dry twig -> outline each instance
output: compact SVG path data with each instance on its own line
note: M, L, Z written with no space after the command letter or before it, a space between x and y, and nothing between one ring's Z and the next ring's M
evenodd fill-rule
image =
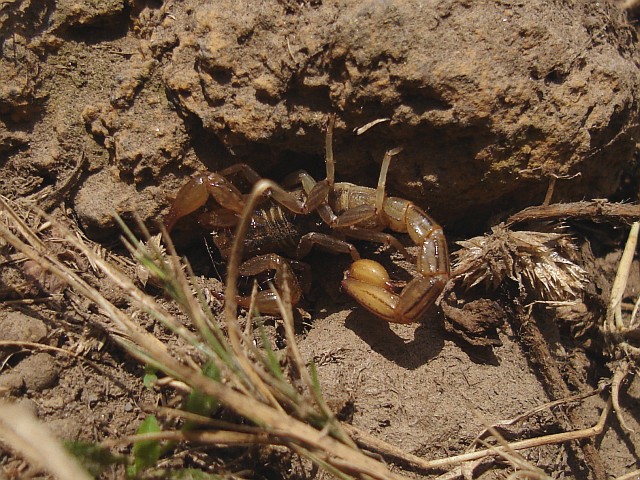
M570 218L573 219L586 219L594 221L621 221L629 223L640 219L640 205L634 204L616 203L612 203L605 200L595 200L591 201L586 201L570 203L559 203L548 205L540 205L527 208L509 217L505 223L508 226L527 221L544 221L553 220L557 221Z
M638 336L639 330L633 315L629 318L623 318L621 306L635 253L640 229L640 222L635 222L632 226L623 252L612 288L605 318L601 327L607 341L613 361L612 397L614 410L621 426L629 432L634 432L623 416L619 402L620 388L627 377L634 374L637 363L640 358L640 348L632 343L632 339Z
M552 444L581 440L598 436L603 432L607 417L611 409L611 402L608 402L602 412L597 423L591 427L582 429L547 435L540 437L512 442L502 446L498 446L463 454L435 460L427 460L401 452L398 448L390 449L385 443L371 437L349 426L345 427L357 443L364 445L372 450L382 454L401 459L415 468L427 471L436 470L446 467L487 457L499 455L508 450L517 451Z

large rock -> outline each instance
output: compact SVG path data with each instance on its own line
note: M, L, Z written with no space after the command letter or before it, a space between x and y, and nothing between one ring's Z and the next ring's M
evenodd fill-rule
M516 208L541 201L551 175L581 175L558 183L556 199L606 196L617 189L621 173L632 159L637 134L639 75L634 32L610 4L585 1L568 4L539 1L515 2L391 1L294 3L243 1L199 6L175 28L180 43L164 67L164 80L184 111L196 117L241 161L274 162L296 154L322 153L323 132L328 112L338 113L335 145L339 178L372 184L385 149L400 145L405 151L394 159L389 175L390 190L424 205L444 224L470 218L478 221L497 209ZM378 118L390 118L357 138L351 130Z
M387 0L316 2L235 0L166 2L89 2L83 7L66 0L42 10L34 0L17 0L0 14L0 26L16 31L4 41L0 78L6 80L0 90L0 151L11 158L0 166L0 193L13 196L32 195L49 185L55 193L73 178L69 170L84 158L93 182L81 183L69 204L79 213L79 220L93 238L117 231L110 214L136 208L148 223L159 218L185 177L196 169L216 169L238 161L251 163L260 173L278 178L300 167L323 176L324 131L328 114L337 113L335 143L338 179L374 186L384 151L400 145L405 150L392 161L388 190L425 206L449 231L457 226L481 225L491 214L541 202L551 175L571 177L557 182L555 200L608 196L618 188L620 177L631 163L637 137L639 76L635 33L612 4L587 0L549 3L541 0L488 2ZM352 130L377 119L388 119L356 137ZM103 180L99 202L92 188ZM86 130L97 142L88 141Z

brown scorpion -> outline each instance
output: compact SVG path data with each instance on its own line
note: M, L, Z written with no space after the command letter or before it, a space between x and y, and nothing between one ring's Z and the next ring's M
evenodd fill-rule
M264 192L258 193L265 199L252 211L243 249L244 262L238 268L242 276L254 276L266 271L275 271L275 285L280 285L288 277L293 305L299 301L303 289L291 269L306 268L300 261L315 246L333 252L350 254L354 261L344 275L341 287L361 305L377 316L389 322L410 323L418 320L437 299L451 275L446 241L442 228L414 203L398 197L388 197L385 192L386 176L392 157L399 152L398 148L386 152L382 162L377 189L344 182L335 182L332 142L335 117L330 115L326 134L326 178L318 183L304 170L288 176L287 189L273 182L264 180L246 164L237 164L216 173L195 174L179 191L177 197L164 221L165 228L170 231L178 220L204 206L211 196L217 205L199 216L199 222L213 231L214 242L224 258L228 258L236 227L247 203L257 201L242 193L229 179L241 174L251 184L268 182ZM407 234L420 249L416 259L418 276L407 283L399 293L382 265L372 260L361 259L357 250L347 239L371 241L391 246L407 257L404 246L386 230ZM275 293L270 289L259 291L254 302L259 311L269 314L279 314ZM249 306L249 297L238 297L238 304Z

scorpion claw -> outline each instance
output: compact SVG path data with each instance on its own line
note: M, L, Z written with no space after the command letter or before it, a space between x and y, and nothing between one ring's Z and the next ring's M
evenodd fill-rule
M375 315L389 322L396 323L410 323L408 322L402 322L396 319L395 313L399 297L385 289L371 285L361 281L350 278L345 278L342 282L342 289L355 299L361 305Z
M381 264L372 260L364 259L355 262L351 265L350 269L346 271L341 285L343 290L355 299L358 303L377 316L389 322L396 322L395 313L399 300L399 296L393 293L388 273Z
M411 323L417 321L434 303L444 288L448 274L416 277L404 287L400 295L393 293L393 284L383 266L371 259L355 261L346 272L342 284L342 289L355 299L362 306L377 316L391 323Z

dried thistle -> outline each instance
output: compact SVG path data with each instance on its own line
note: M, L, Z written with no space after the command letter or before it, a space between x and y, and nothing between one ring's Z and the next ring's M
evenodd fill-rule
M579 298L588 280L586 272L571 260L575 257L575 247L567 234L526 231L511 231L502 224L492 228L491 234L458 242L463 248L455 253L455 271L466 289L482 283L494 290L507 279L516 282L522 294L537 300L556 301Z

